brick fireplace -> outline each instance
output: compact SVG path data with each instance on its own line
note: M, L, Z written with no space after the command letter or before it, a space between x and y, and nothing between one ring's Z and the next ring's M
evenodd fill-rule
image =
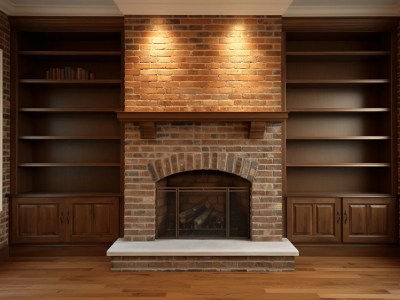
M211 16L143 17L131 16L125 18L125 111L118 114L125 127L124 236L119 242L128 245L149 245L150 249L160 244L156 236L156 208L157 184L172 175L195 171L212 171L239 177L249 183L249 238L245 243L254 243L253 248L269 243L282 243L282 232L283 120L281 92L281 18L265 16ZM109 251L113 270L223 270L274 271L293 270L296 250L269 255L263 252L228 252L224 254L211 252L177 255L173 253L152 255L129 255L126 247L119 253L114 246Z

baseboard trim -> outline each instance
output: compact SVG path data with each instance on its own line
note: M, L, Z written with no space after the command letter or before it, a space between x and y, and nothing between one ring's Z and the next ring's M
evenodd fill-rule
M5 247L0 248L0 261L3 261L8 259L9 257L9 246L7 245L3 246Z
M328 245L316 244L312 245L298 244L294 244L297 249L299 250L300 256L345 256L362 257L360 256L369 257L381 257L383 256L400 257L400 245Z
M79 245L42 245L10 245L9 256L12 257L38 257L61 256L106 256L106 253L111 244L107 243L108 244L101 244Z

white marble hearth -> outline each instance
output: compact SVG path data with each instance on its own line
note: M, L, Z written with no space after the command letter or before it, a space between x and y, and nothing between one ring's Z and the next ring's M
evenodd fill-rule
M173 239L134 242L130 241L125 241L121 238L112 245L107 252L107 256L160 256L249 256L299 256L298 250L285 238L281 241L263 242L244 240L197 240L183 239L179 240Z

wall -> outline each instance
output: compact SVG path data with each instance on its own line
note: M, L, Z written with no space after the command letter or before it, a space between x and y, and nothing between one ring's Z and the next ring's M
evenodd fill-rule
M245 17L241 16L185 16L147 17L127 16L125 20L125 110L137 112L187 112L191 111L234 112L281 111L281 18L264 16ZM127 124L125 128L125 199L124 240L153 240L155 236L155 181L174 173L199 169L212 169L236 174L252 182L251 213L251 239L259 241L282 239L282 127L280 123L269 124L262 139L250 141L247 137L247 125L243 123L211 123L189 122L182 124L158 122L156 140L141 140L137 124Z
M0 47L3 51L3 104L3 189L2 193L3 201L3 211L0 212L0 257L2 250L6 248L8 244L8 199L4 196L10 193L10 27L8 18L4 13L0 12Z
M130 123L125 126L125 203L124 238L129 241L155 240L155 186L157 181L169 175L192 170L217 170L238 175L252 183L250 233L252 241L263 241L280 240L282 236L282 129L281 123L270 123L267 127L263 139L251 140L247 138L247 126L240 123L206 123L198 124L189 122L185 124L179 124L164 123L160 124L156 139L152 140L141 139L138 126Z
M231 16L206 16L146 17L126 16L125 24L125 111L281 111L281 18L264 16L239 17Z

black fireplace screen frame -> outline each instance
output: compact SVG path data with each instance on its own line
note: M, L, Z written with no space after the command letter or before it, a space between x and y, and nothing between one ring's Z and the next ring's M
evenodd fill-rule
M182 193L202 193L206 192L213 193L225 193L225 225L225 236L220 236L216 237L212 236L206 236L194 237L197 239L250 239L250 205L251 189L247 187L157 187L156 190L157 198L160 192L171 193L175 193L175 236L159 236L157 227L156 232L156 239L169 239L173 238L178 239L191 239L193 236L181 234L183 230L180 220L180 198ZM232 193L247 193L247 213L247 227L243 230L247 232L241 236L231 236L231 197ZM157 219L157 212L156 217Z

